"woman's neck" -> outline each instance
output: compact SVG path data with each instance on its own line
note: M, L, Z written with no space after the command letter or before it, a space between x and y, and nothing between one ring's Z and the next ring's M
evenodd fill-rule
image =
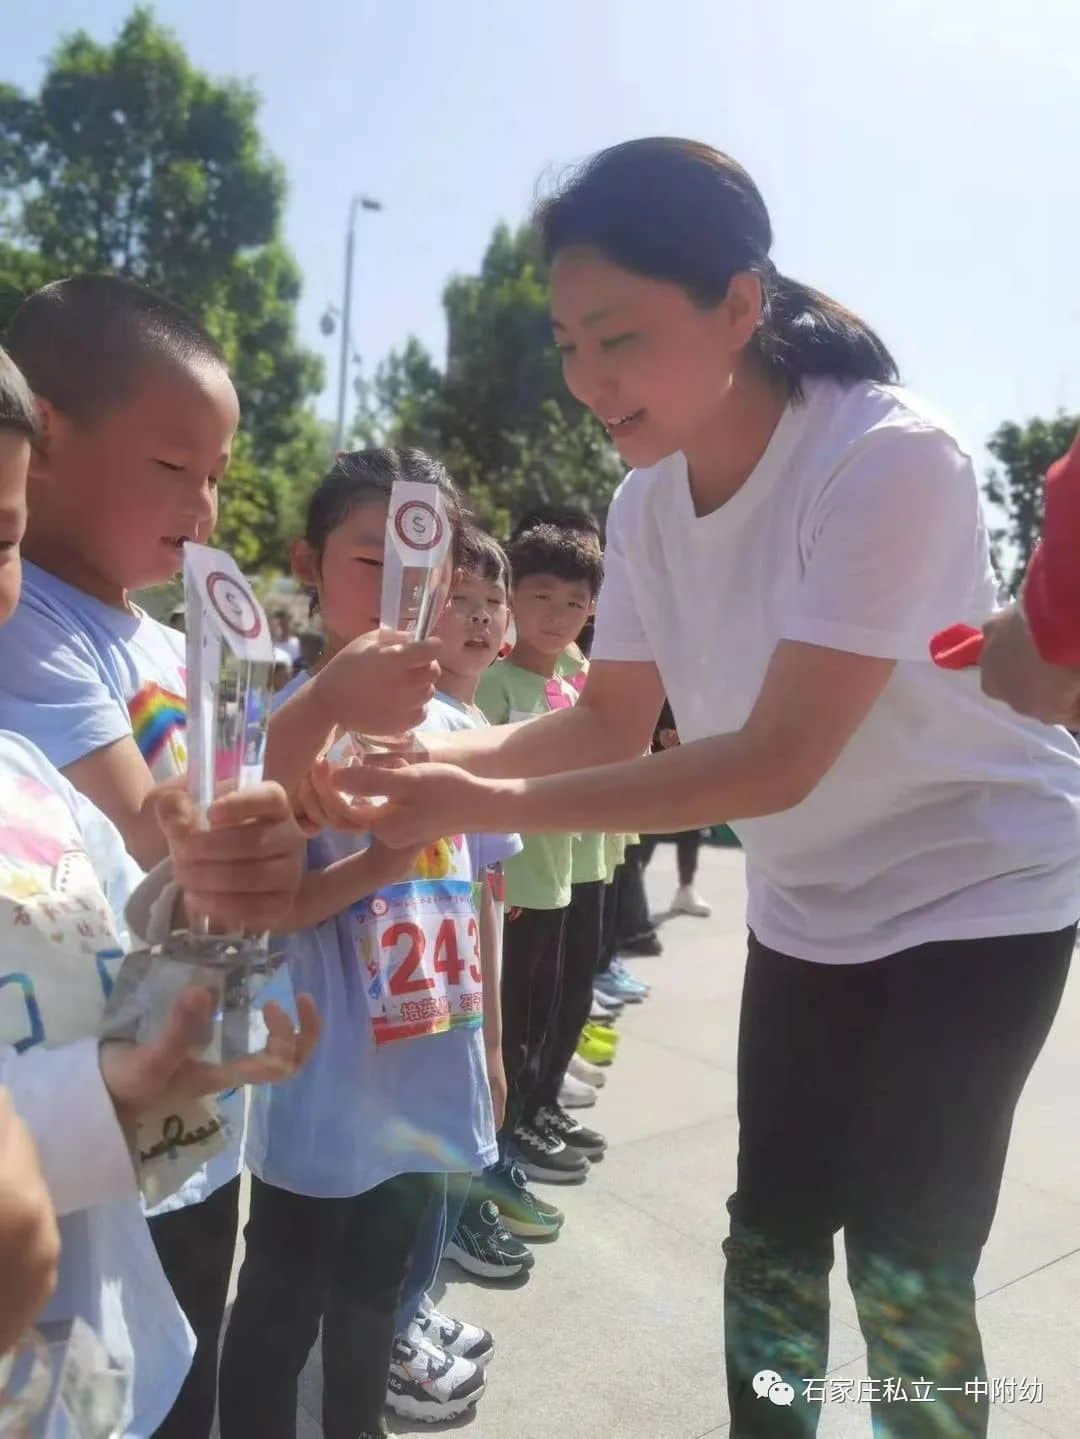
M791 398L785 386L760 371L748 367L735 375L728 391L710 420L684 449L688 467L690 488L696 515L702 517L721 507L742 487L760 461Z

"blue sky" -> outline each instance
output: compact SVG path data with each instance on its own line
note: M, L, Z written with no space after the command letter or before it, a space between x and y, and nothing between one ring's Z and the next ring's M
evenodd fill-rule
M155 9L204 69L252 78L264 98L261 129L291 178L285 233L306 275L300 322L304 339L328 358L328 386L319 408L330 411L336 383L336 349L317 329L327 301L340 301L344 220L351 191L366 191L385 202L384 213L360 216L353 332L367 365L414 331L441 357L444 339L439 293L448 274L476 269L494 222L524 218L539 178L607 143L647 133L677 133L707 140L737 156L757 179L772 212L779 268L831 292L869 317L896 352L908 383L931 398L979 444L999 420L1080 407L1080 9L1074 0L781 0L758 6L719 0L545 0L537 6L480 0L308 0L287 7L260 0L162 0ZM101 40L112 36L131 6L122 0L49 0L48 5L14 5L6 18L0 78L34 88L58 34L85 24Z

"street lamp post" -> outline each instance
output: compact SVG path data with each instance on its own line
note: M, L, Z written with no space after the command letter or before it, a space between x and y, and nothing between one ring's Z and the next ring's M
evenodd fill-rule
M350 202L346 240L343 298L341 318L341 343L339 373L337 417L335 436L335 454L343 448L345 429L345 410L351 336L351 313L356 214L358 209L377 212L384 208L381 202L366 195L354 195Z

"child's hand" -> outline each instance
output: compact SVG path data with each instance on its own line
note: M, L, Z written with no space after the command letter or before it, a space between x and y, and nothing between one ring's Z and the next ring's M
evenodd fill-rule
M505 1119L508 1088L501 1047L486 1050L487 1074L496 1131L500 1130Z
M6 1090L0 1089L0 1296L0 1356L10 1350L54 1291L60 1252L60 1238L51 1201L30 1131L19 1117Z
M379 736L403 734L422 722L427 704L433 698L440 674L437 658L441 644L432 638L416 642L403 633L381 630L358 638L337 653L311 682L328 731L334 724L342 729Z
M100 1069L122 1123L130 1122L143 1110L167 1103L179 1103L247 1084L279 1082L295 1075L305 1064L318 1039L321 1025L312 997L299 994L296 1003L301 1028L295 1032L291 1020L277 1004L267 1002L262 1011L269 1032L266 1046L261 1053L225 1064L211 1064L193 1058L191 1051L199 1044L213 1011L214 996L206 989L192 987L184 991L174 1003L161 1034L148 1044L111 1040L100 1045Z
M334 778L352 765L332 765L323 752L316 760L293 795L294 812L302 832L310 837L326 827L354 833L366 833L370 827L366 820L367 808L359 809L341 792ZM408 762L403 756L395 754L366 756L362 763L370 770L400 768ZM421 751L420 747L414 747L412 758L417 760Z
M215 800L207 811L208 828L199 828L194 806L185 792L172 786L161 787L156 796L158 820L167 839L176 881L181 886L189 914L206 915L212 924L228 932L247 930L258 933L274 929L291 910L302 880L304 843L284 790L277 784L266 782L226 794Z

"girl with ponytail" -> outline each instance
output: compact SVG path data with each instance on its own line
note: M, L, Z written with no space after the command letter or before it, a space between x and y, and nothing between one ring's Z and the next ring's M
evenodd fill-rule
M930 663L929 638L958 619L979 627L995 607L995 587L970 453L919 399L899 389L892 355L868 324L831 299L776 272L769 215L754 182L735 161L699 142L648 138L603 150L539 206L536 227L551 269L553 326L569 389L605 423L630 472L611 504L591 669L579 705L521 726L433 738L426 763L377 774L376 786L393 801L369 817L381 837L400 845L459 830L676 831L729 821L745 847L750 931L738 1047L740 1150L726 1251L725 1333L732 1436L813 1434L818 1412L800 1382L825 1374L833 1234L845 1229L848 1272L878 1389L875 1433L985 1435L988 1406L977 1399L984 1370L972 1281L995 1210L1014 1107L1060 1003L1080 910L1080 752L1070 738L987 700L974 676L948 675ZM683 744L643 759L666 691ZM794 1403L769 1403L762 1372L794 1386ZM938 1386L934 1405L913 1405L918 1380Z

